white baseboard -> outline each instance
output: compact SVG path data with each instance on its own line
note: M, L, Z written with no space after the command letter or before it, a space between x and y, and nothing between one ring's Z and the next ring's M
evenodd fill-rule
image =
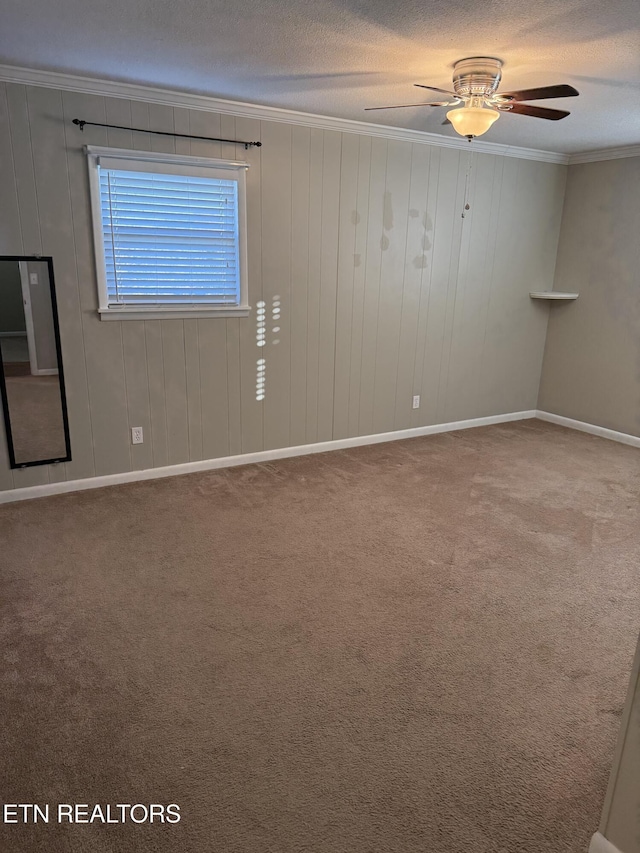
M312 454L447 432L536 418L536 410L517 412L395 431L270 450L179 464L68 481L64 481L4 491L0 491L0 504L64 493L72 492L137 481L169 477L185 474Z
M588 853L620 853L622 852L609 841L600 833L596 832L592 837Z
M547 412L538 410L535 416L539 419L611 440L621 443L640 448L640 437L635 436L562 416Z

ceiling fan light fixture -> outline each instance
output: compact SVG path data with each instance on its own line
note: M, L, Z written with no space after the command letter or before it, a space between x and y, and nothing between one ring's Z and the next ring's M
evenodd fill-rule
M499 111L483 107L464 107L447 112L446 116L453 126L454 130L459 134L468 138L473 138L482 135L488 131L492 125L499 117Z

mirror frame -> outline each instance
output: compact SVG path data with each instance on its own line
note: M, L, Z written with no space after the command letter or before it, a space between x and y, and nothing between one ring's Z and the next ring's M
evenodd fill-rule
M53 265L53 258L49 256L0 255L0 261L31 262L46 262L48 270L52 313L56 351L58 363L58 372L65 443L66 455L54 458L25 462L16 462L10 416L3 361L0 356L0 394L2 402L10 468L17 469L57 463L71 461L71 449L65 386L55 287Z

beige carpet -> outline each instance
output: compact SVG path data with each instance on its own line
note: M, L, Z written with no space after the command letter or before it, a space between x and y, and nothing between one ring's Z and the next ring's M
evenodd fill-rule
M535 420L259 465L50 498L0 507L2 618L0 718L2 725L1 800L6 803L179 804L182 818L177 825L0 825L1 850L81 853L432 853L584 853L601 809L640 620L640 452Z

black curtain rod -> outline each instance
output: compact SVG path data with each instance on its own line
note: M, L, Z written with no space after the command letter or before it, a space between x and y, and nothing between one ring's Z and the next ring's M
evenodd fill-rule
M244 145L245 150L251 147L262 147L261 141L250 142L235 140L216 138L171 132L166 132L154 130L148 130L101 123L96 123L78 119L73 119L73 124L79 126L80 130L84 130L85 125L96 126L114 129L120 129L124 130L185 138L196 139L214 142L220 142Z

